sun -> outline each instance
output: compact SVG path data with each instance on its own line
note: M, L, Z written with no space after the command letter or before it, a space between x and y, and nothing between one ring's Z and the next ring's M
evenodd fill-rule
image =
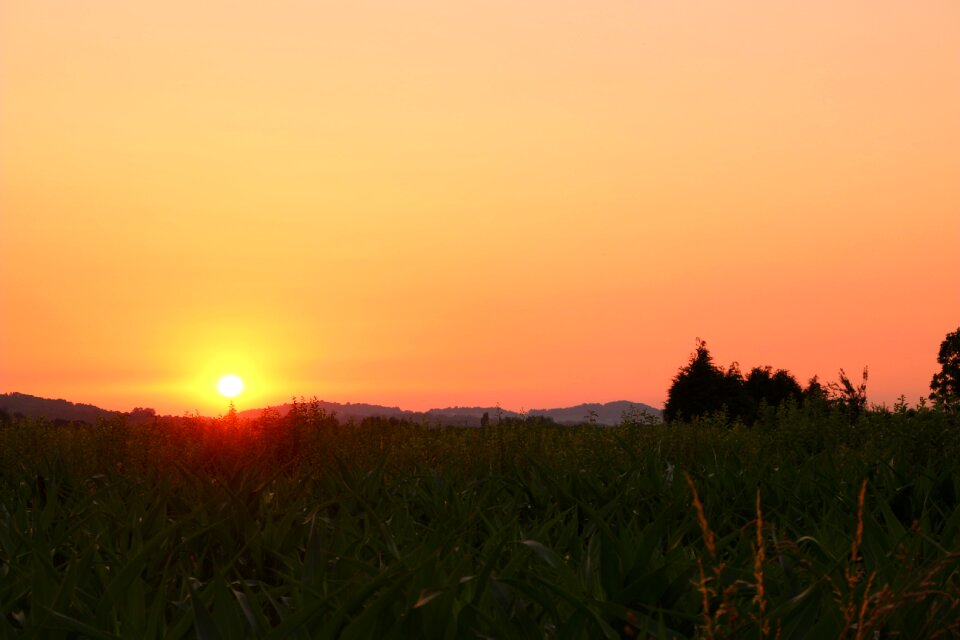
M240 394L244 388L244 383L241 378L233 374L229 374L221 378L217 384L217 388L220 394L228 398L233 398Z

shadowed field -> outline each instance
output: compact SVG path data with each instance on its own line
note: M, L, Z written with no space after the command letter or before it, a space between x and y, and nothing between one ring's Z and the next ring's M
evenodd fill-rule
M709 420L670 426L632 422L614 428L550 426L533 420L477 429L435 428L399 421L372 420L346 425L306 402L283 418L269 413L254 422L197 418L162 419L146 426L107 421L96 426L60 426L21 420L0 430L0 635L51 638L345 638L850 637L951 637L960 632L959 426L939 411L867 411L854 422L828 407L770 409L749 429Z

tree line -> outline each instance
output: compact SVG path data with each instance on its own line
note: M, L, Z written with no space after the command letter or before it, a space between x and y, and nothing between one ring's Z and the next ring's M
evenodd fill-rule
M755 367L744 375L736 361L725 369L715 363L704 341L698 338L695 349L687 365L681 368L673 379L663 413L665 422L694 420L706 416L722 414L732 423L755 424L765 408L776 408L787 404L802 405L814 403L835 407L847 413L853 421L867 408L866 390L869 370L864 368L861 381L855 384L841 368L838 381L823 385L815 375L803 387L789 371L770 367ZM960 413L960 327L955 332L949 333L941 344L937 360L942 369L932 377L930 397L935 407L953 415Z

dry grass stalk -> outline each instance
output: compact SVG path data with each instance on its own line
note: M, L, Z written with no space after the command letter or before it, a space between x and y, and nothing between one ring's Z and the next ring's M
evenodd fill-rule
M705 637L709 640L714 640L713 620L710 614L710 592L707 585L708 580L705 574L701 560L698 557L697 562L699 576L698 589L702 597L702 602L704 625Z
M692 496L693 504L695 508L699 525L708 551L712 559L716 562L717 557L714 538L714 534L710 528L704 512L703 506L698 494L693 480L689 474L685 473L686 480L692 492Z
M756 620L761 631L762 637L768 637L770 630L769 622L766 618L767 603L764 582L764 564L766 560L765 546L763 536L763 520L760 490L758 486L756 493L756 544L754 550L754 576L756 583L756 594L753 601L757 604L759 612Z
M861 560L860 553L863 537L863 513L867 483L865 478L861 485L858 497L857 524L855 534L851 548L851 557L850 561L851 567L845 568L845 575L848 587L852 589L859 581L860 577L860 572L858 566Z
M868 579L863 595L861 605L859 609L859 613L857 625L857 631L855 636L855 640L863 640L865 636L866 630L865 624L864 624L869 603L870 600L869 595L873 582L876 576L876 572L872 572Z

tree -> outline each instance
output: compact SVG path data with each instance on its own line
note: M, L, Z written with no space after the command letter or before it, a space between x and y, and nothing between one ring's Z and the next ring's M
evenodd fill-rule
M727 369L724 375L723 386L724 407L728 418L732 423L738 420L751 425L756 419L756 407L757 403L751 395L747 385L747 380L742 373L738 362L734 361Z
M135 407L128 415L129 420L133 423L137 423L141 424L152 423L157 424L158 418L154 408Z
M765 404L770 407L777 407L791 400L798 403L802 400L803 390L797 381L788 371L781 369L774 372L770 366L764 367L754 367L744 381L745 394L749 400L748 408L743 416L745 424L752 424L759 417L761 404Z
M729 396L726 392L731 386L731 381L722 369L714 364L705 342L698 338L695 352L691 355L690 362L677 373L668 392L668 396L662 416L667 423L676 420L688 420L724 410L728 406ZM736 378L739 372L732 365L731 374L730 378Z
M867 403L866 391L868 376L868 368L864 367L861 384L854 386L841 367L839 374L839 382L832 382L828 384L828 388L830 399L846 411L852 422L866 409Z
M238 413L232 400L230 400L227 413L220 418L221 424L227 427L234 428L239 425L239 418Z
M956 331L949 333L940 345L937 361L941 366L941 371L934 375L930 384L931 393L929 397L939 407L951 413L957 412L960 407L960 326Z
M805 403L811 402L816 403L825 403L828 398L828 392L820 382L818 376L815 375L809 379L807 386L802 390L802 402Z

